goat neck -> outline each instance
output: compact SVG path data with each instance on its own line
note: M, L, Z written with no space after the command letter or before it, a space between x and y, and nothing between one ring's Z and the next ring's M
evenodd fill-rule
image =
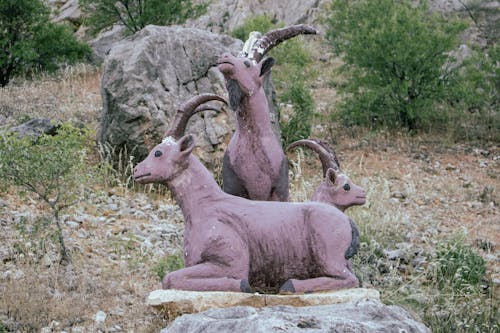
M207 170L197 158L193 156L189 156L186 169L175 178L169 181L166 185L173 194L181 209L185 215L197 215L197 213L203 214L203 212L199 212L200 208L206 203L217 201L227 194L224 193L214 179L212 174Z

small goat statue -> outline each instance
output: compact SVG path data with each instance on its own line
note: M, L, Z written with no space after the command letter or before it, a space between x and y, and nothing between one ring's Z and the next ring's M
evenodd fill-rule
M180 106L175 115L175 118L170 126L170 130L166 134L166 136L171 136L175 139L179 139L184 135L189 119L194 115L201 112L210 110L218 112L219 110L212 107L208 105L203 104L209 101L216 100L222 102L227 105L227 101L223 98L215 94L205 93L207 94L203 94L194 96Z
M200 291L238 291L251 292L251 287L263 291L298 292L307 292L348 288L358 286L358 280L352 271L348 259L356 253L359 247L359 234L353 222L336 207L316 202L296 203L265 201L254 201L231 195L222 191L211 174L193 154L194 140L190 134L176 140L169 136L151 151L147 158L136 166L134 173L135 180L140 183L162 183L170 189L181 208L185 219L184 242L185 268L166 274L162 284L164 289L174 289Z
M317 188L312 195L311 200L331 204L344 212L348 208L355 205L363 205L366 201L366 193L363 188L353 183L349 177L341 172L339 163L335 152L327 143L317 139L306 139L293 142L286 149L287 151L293 148L301 146L309 148L318 154L320 160L322 165L324 180Z
M317 30L306 25L298 25L271 31L262 36L254 31L237 58L227 52L219 56L218 67L225 78L231 107L236 113L237 127L230 141L224 156L222 174L224 191L234 195L255 200L288 201L288 163L279 139L275 135L273 131L269 111L269 106L262 85L263 78L268 74L276 61L272 58L264 58L265 54L275 46L284 41L300 34L316 34Z

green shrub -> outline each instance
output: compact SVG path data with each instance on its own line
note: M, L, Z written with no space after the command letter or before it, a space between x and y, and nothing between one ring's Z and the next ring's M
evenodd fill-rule
M153 266L152 270L161 281L167 273L175 271L180 269L184 267L184 261L183 256L181 252L179 252L172 254L168 255L166 259L160 261L155 265Z
M473 48L471 56L465 59L453 85L449 87L448 106L451 110L452 117L449 121L457 125L455 136L462 139L500 140L500 134L498 130L500 127L500 96L499 92L500 88L500 68L498 64L500 61L500 47L493 45L486 53L482 50Z
M64 209L77 203L88 193L88 186L94 177L94 169L89 165L86 147L92 139L90 131L73 127L65 123L59 128L56 136L42 135L34 143L31 137L20 138L15 134L1 134L0 139L0 179L7 184L17 186L22 193L26 191L35 194L39 200L49 206L52 212L54 222L57 226L59 241L61 248L61 262L66 263L71 259L65 245L60 224L60 212Z
M435 265L434 274L439 289L450 288L457 291L462 291L472 287L476 287L482 280L485 274L486 266L484 259L480 256L468 246L464 244L464 239L460 238L447 243L436 250L434 261Z
M358 124L379 127L405 128L409 130L425 128L437 122L447 122L447 115L436 107L447 97L448 89L458 72L458 66L450 66L449 52L458 46L459 33L467 26L463 21L445 19L437 14L430 13L424 0L415 5L411 1L377 0L372 1L364 0L351 1L343 0L334 0L329 10L327 37L335 53L343 58L345 65L343 69L348 76L346 85L342 88L345 98L340 107L344 121L348 124Z
M51 22L48 10L41 0L2 0L0 4L0 87L5 86L13 76L23 74L31 74L38 71L53 71L65 63L73 63L90 55L91 51L87 45L78 41L69 27Z
M280 97L280 101L292 104L293 105L293 109L292 113L287 121L281 121L280 123L282 139L285 146L297 140L307 138L310 136L312 119L314 110L314 101L311 93L304 83L304 82L297 78L296 80L291 80L288 87Z
M206 12L207 4L193 4L191 0L90 0L79 0L81 6L84 12L88 15L85 22L89 27L91 33L95 35L99 32L116 24L120 24L126 27L128 33L134 33L140 30L149 24L160 25L164 25L183 24L187 19L196 17Z

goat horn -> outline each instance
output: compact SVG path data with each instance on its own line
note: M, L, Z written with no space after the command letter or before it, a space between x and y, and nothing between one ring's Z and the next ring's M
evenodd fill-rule
M296 141L287 146L286 150L299 146L303 146L309 148L317 153L321 162L324 176L326 176L326 171L330 168L340 171L340 165L335 152L326 142L316 139L305 139Z
M296 36L300 34L317 34L318 32L316 29L308 25L300 24L301 25L296 25L279 29L276 29L268 32L255 42L249 55L250 59L254 59L257 63L261 61L265 54L271 50L274 47L286 40Z
M176 114L170 130L167 132L166 136L173 136L176 140L180 138L184 135L188 121L195 114L207 110L220 111L214 108L207 105L202 105L202 104L212 100L220 101L227 105L228 103L224 98L214 94L202 94L193 97L181 105Z

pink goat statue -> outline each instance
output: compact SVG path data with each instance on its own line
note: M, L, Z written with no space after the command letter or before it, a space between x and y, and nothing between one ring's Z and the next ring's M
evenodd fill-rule
M305 139L296 141L287 146L286 151L296 147L305 147L309 148L318 154L320 160L322 165L324 180L316 189L311 197L311 201L323 202L333 205L344 212L348 208L355 205L364 205L366 201L366 193L363 188L353 183L349 177L340 171L340 165L335 152L327 143L318 139Z
M166 136L171 136L176 140L184 136L187 125L190 118L194 115L201 112L209 110L219 112L220 110L214 108L209 105L203 105L210 101L214 100L222 102L227 105L227 101L222 97L215 94L206 93L191 97L188 101L184 102L178 109L175 115L174 119L170 125L170 130L166 132Z
M355 287L360 284L348 261L359 249L359 233L353 222L343 213L333 206L317 202L294 203L269 201L253 201L223 192L212 175L192 153L194 142L192 135L187 135L177 140L167 137L151 151L147 158L136 166L133 178L140 183L161 183L168 187L179 204L185 218L184 243L185 268L169 273L164 277L162 285L164 289L171 289L199 291L234 291L252 292L252 289L267 292L310 292Z
M298 25L270 31L262 36L257 32L251 33L240 54L236 57L227 52L219 56L218 67L225 78L231 107L236 113L237 127L230 141L224 156L222 174L224 191L231 194L254 200L287 201L289 196L288 181L288 163L279 139L273 133L268 102L262 86L263 79L270 71L275 62L274 58L264 57L273 47L286 40L301 34L317 34L316 29L306 25Z

